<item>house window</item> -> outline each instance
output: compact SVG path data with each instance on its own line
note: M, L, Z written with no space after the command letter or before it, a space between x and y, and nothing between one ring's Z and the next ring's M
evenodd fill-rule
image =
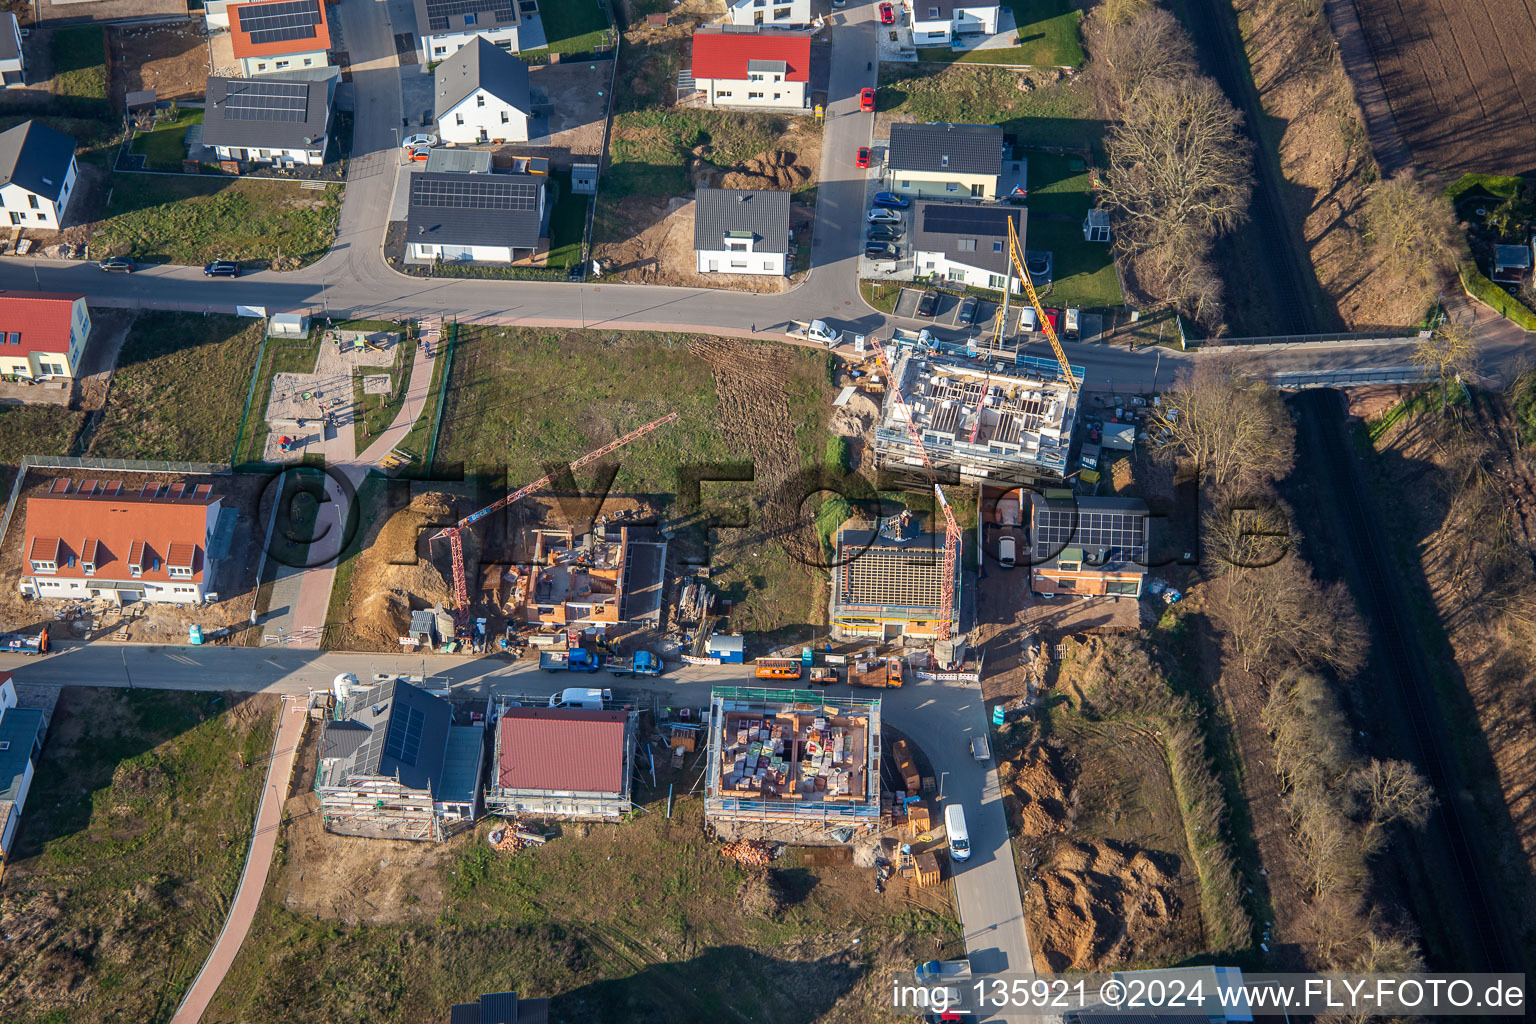
M941 167L949 167L949 158L947 154L941 156Z
M501 124L506 124L510 122L509 113L506 111L501 111Z
M142 576L143 568L141 564L134 564L129 566L131 577L138 578Z
M776 91L773 95L774 100L779 100L781 97L781 93Z
M999 240L995 240L992 244L992 251L995 253L1001 253L1003 250L1003 243Z
M1135 596L1138 592L1139 588L1138 582L1134 581L1109 581L1106 586L1106 593L1113 595Z
M446 46L438 45L433 48L434 55L441 56L446 55Z
M192 570L190 566L180 567L172 566L168 568L168 575L173 578L190 579L192 575Z
M754 82L759 82L764 80L764 76L757 73L749 74L749 81Z
M951 193L959 191L959 184L955 182L946 183L946 191Z
M9 344L14 345L21 345L21 334L18 332L11 332L7 335Z
M258 71L262 71L266 70L266 65L263 61L263 63L258 63L256 67Z
M940 8L936 6L930 6L928 9L929 20L936 20L939 18Z
M747 269L747 265L746 261L736 261L734 260L729 263L732 270L743 270Z
M302 61L304 66L312 66L312 58L306 58Z
M465 16L465 26L472 26L476 24L476 15L473 13L466 13Z
M764 93L760 91L749 91L748 96L749 99L760 99L764 98Z
M483 94L477 94L476 99L477 100L476 107L483 107L485 104L485 98Z
M902 180L899 187L903 190L907 190L911 189L911 182L908 180Z
M743 241L728 241L727 246L728 250L734 252L744 252L748 251L747 243Z
M46 363L40 363L40 369L43 374L48 375L57 375L61 376L65 374L65 368L62 364Z
M38 199L35 195L29 195L28 197L30 208L36 210L40 208L40 205Z
M972 252L976 251L976 239L972 238L961 238L957 240L957 251L966 252Z
M971 187L971 195L975 198L984 198L984 186L980 184L973 184Z
M964 281L966 278L966 271L962 268L955 268L951 267L948 271L947 275L949 280L954 281Z
M462 126L464 123L463 114L456 114L456 124Z
M57 571L57 567L56 563L52 561L32 560L31 564L34 572L43 573L52 573Z
M82 569L85 575L95 575L96 567L94 562L84 561L82 564Z
M716 97L721 97L728 98L732 96L732 92L729 90L717 90Z
M284 60L280 60L275 62L275 66L277 69L281 69L285 68L289 65L290 61Z
M989 277L989 287L993 289L1001 289L1005 287L1006 283L1005 279L1002 275L991 274Z

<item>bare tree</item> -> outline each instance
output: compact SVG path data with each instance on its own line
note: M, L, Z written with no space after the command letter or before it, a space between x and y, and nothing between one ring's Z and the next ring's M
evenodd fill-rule
M1260 568L1274 564L1291 551L1299 541L1289 508L1272 494L1255 492L1221 496L1201 520L1201 545L1203 553L1226 566Z
M1362 822L1362 846L1367 854L1377 852L1385 842L1385 829L1394 822L1402 822L1412 828L1421 829L1426 823L1435 803L1433 789L1420 773L1409 763L1397 760L1384 761L1372 759L1364 766L1350 773L1344 782L1355 817Z
M1364 629L1342 583L1324 587L1312 578L1306 565L1292 556L1263 568L1230 568L1210 585L1209 611L1232 640L1246 671L1279 658L1295 666L1328 666L1346 675L1358 670L1364 655Z
M1453 257L1456 224L1454 211L1447 197L1418 180L1412 170L1403 170L1390 179L1378 183L1370 190L1365 203L1365 227L1373 258L1400 279L1400 289L1429 290L1437 286L1448 274Z
M1170 12L1145 0L1110 0L1096 9L1084 25L1085 42L1094 59L1089 67L1102 111L1109 117L1118 118L1130 97L1154 79L1176 80L1198 75L1198 67L1191 41L1184 28Z
M1178 380L1154 414L1150 432L1158 449L1166 455L1191 457L1211 482L1222 485L1285 475L1294 458L1294 427L1278 395L1268 384L1251 377L1232 360L1201 360L1189 375Z
M1103 191L1120 222L1119 243L1129 251L1166 248L1172 253L1197 249L1244 220L1251 191L1251 144L1242 131L1242 118L1211 78L1186 76L1178 79L1153 78L1129 96L1122 107L1120 123L1110 130L1106 142L1110 160Z
M1451 378L1458 378L1464 373L1470 373L1476 366L1476 346L1470 325L1448 317L1442 321L1429 338L1419 343L1410 355L1410 360L1414 365L1422 367L1438 380L1440 391L1440 413L1445 414L1447 381Z

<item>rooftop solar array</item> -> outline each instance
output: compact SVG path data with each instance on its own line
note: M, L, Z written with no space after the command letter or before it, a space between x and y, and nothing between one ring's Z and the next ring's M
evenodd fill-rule
M414 765L418 762L424 722L424 716L421 710L408 706L396 708L390 724L384 750L385 755L396 759L405 764Z
M1013 212L994 207L945 205L932 205L924 207L923 230L930 232L961 235L971 233L988 235L993 234L1007 234L1006 221Z
M254 80L230 81L224 102L224 118L230 120L302 123L307 120L309 84L296 82Z
M497 23L509 22L513 20L512 0L426 0L429 29L433 31L446 31L450 26L450 19L462 15L477 15L489 12Z
M1112 550L1117 559L1145 564L1146 515L1139 512L1108 512L1037 508L1034 513L1033 526L1036 560L1043 561L1059 555L1065 547L1082 548L1087 560L1097 563L1096 552L1100 549Z
M508 211L532 211L536 209L538 196L538 185L530 182L514 181L498 181L492 176L466 176L466 180L452 180L432 179L417 176L412 184L412 203L419 207Z
M278 2L236 7L240 30L249 35L252 44L260 45L295 40L316 38L321 18L319 7L320 0L285 0Z

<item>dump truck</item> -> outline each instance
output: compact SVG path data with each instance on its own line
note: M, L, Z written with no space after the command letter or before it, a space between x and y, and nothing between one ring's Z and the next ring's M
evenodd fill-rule
M47 652L49 640L48 631L46 628L34 634L14 633L0 633L0 653L35 655Z
M659 676L662 671L662 660L651 652L642 650L629 657L617 657L609 659L607 666L609 672L617 676Z
M541 670L555 672L569 671L584 672L596 672L600 666L599 659L592 653L580 647L563 650L541 651L539 663Z
M841 332L831 327L824 320L816 319L808 322L791 320L784 334L790 337L820 343L829 347L835 347L841 339Z

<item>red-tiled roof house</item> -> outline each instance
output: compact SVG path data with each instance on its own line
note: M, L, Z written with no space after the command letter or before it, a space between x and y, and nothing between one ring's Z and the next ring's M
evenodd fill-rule
M85 297L81 295L28 291L0 290L0 374L38 379L45 377L75 377L91 328L91 321Z
M709 106L802 110L809 105L811 33L775 31L760 33L723 32L717 31L698 31L693 36L691 73L695 84Z
M488 810L570 819L616 819L630 810L630 778L636 740L636 716L628 712L574 708L541 708L517 707L503 709L496 727L495 756L485 801Z

